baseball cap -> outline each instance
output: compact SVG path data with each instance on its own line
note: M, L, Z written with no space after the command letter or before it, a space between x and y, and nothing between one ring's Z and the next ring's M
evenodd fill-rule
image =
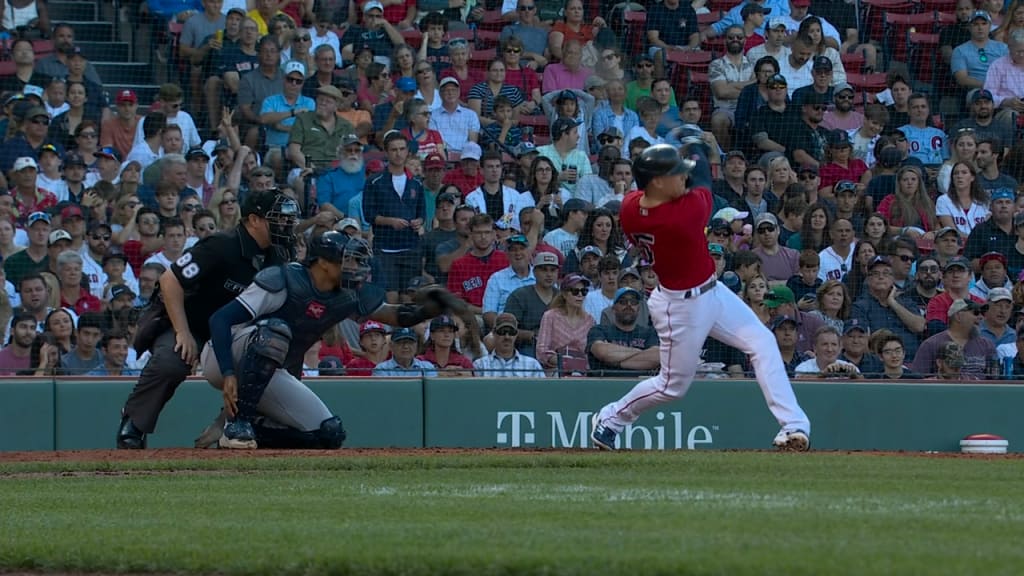
M951 233L958 234L957 228L952 227L948 226L939 229L935 234L935 238L937 239L941 238L947 234Z
M205 150L200 146L194 146L189 148L185 156L186 160L191 160L195 158L203 158L208 160L210 157Z
M885 256L880 255L875 257L869 262L868 269L869 271L879 265L891 266L891 260Z
M27 226L30 227L34 224L40 221L44 221L45 223L50 224L51 222L51 217L48 213L40 211L30 213L27 222Z
M357 135L349 133L341 137L341 146L348 146L353 144L360 143L361 145L361 141Z
M937 358L942 359L949 368L960 368L965 364L965 359L962 348L955 342L951 341L944 344L939 350L937 354Z
M837 182L834 188L834 194L838 195L841 194L850 194L857 195L857 186L854 182L847 180L841 180Z
M127 286L123 284L119 284L114 286L110 289L110 296L109 300L112 302L122 295L128 295L134 298L135 296L134 292Z
M1003 264L1004 268L1007 264L1007 259L1002 253L994 251L990 251L982 255L979 260L979 265L983 267L987 262L995 260Z
M457 325L451 317L445 314L443 314L433 318L429 325L431 331L443 328L450 328L457 329Z
M233 13L237 13L243 17L244 18L247 16L246 11L243 9L237 6L235 6L228 10L225 16L229 15Z
M947 271L955 267L959 267L969 271L971 269L970 262L968 259L962 256L957 256L950 259L943 268L943 272Z
M769 223L777 227L779 224L776 216L769 212L764 212L756 216L754 222L755 228L759 226L763 223Z
M354 218L349 217L343 219L336 224L334 228L339 231L343 231L347 228L352 227L356 228L358 231L360 228L360 223Z
M330 85L326 85L324 86L320 86L317 90L317 95L323 95L335 98L336 102L342 100L344 97L339 89L334 86Z
M791 0L793 6L800 7L807 7L811 4L810 0Z
M463 146L460 156L460 160L475 160L479 161L482 155L482 151L479 145L474 142L466 142Z
M84 218L84 215L80 207L76 205L68 205L63 208L60 213L62 220L66 220L72 218Z
M119 151L112 147L108 146L100 149L95 152L95 156L111 159L121 163L121 156Z
M570 274L563 278L560 284L560 288L564 290L577 285L583 285L589 287L590 283L584 276L577 274Z
M972 22L977 19L983 19L990 23L992 22L991 15L990 17L989 13L983 10L977 10L973 12L970 21Z
M372 320L368 320L363 323L360 327L359 332L360 336L373 332L378 332L385 335L387 331L381 323Z
M422 276L416 276L411 278L406 286L406 292L411 292L416 291L430 283L426 277Z
M589 212L592 208L591 204L584 200L577 198L573 198L564 202L562 209L565 214L574 211L578 211Z
M418 341L418 336L415 331L410 328L400 328L393 331L391 335L391 340L393 343L401 341L411 341L415 342Z
M855 330L859 330L866 334L870 334L871 330L867 324L858 318L853 318L845 321L843 329L843 334L846 335Z
M85 167L86 163L83 157L77 152L68 152L64 157L62 164L63 167L76 166Z
M512 313L501 313L496 317L494 327L495 332L496 330L506 327L510 327L518 331L518 320Z
M88 225L87 229L87 233L91 233L102 228L112 231L112 227L106 222L95 220Z
M603 78L597 75L592 75L587 78L584 83L584 91L589 90L596 87L604 87L607 83Z
M767 28L771 29L780 27L785 29L787 26L785 19L781 17L772 17L769 21Z
M810 89L803 92L800 103L802 105L820 105L827 104L829 101L828 95L819 93L812 89Z
M557 141L571 129L580 125L581 123L579 120L571 118L559 117L552 126L551 133L552 141Z
M435 206L439 206L441 204L445 202L455 205L459 204L460 195L456 193L452 192L446 192L439 195L438 196L435 201Z
M572 90L566 89L559 92L558 96L556 98L556 102L564 100L568 100L577 101L578 99L576 94Z
M993 303L1001 301L1008 301L1012 302L1012 294L1010 290L1004 287L996 287L990 289L985 300L989 303Z
M363 12L366 13L373 9L377 9L383 11L383 6L381 2L377 0L370 0L363 5Z
M849 136L845 130L839 129L828 132L828 138L827 136L828 143L831 147L836 148L848 147L852 146Z
M752 2L748 2L741 8L740 16L745 19L749 15L758 13L767 15L771 13L771 8L767 8L759 4Z
M719 218L715 218L710 221L708 228L712 231L726 230L727 231L731 230L730 222L726 220Z
M604 255L602 250L596 246L591 245L583 248L580 252L580 261L589 255L597 256L595 257L599 258L603 258Z
M970 311L979 310L983 307L969 298L964 299L958 299L952 302L948 310L948 317L951 318L957 313L965 310Z
M715 243L708 243L708 250L710 254L715 254L724 256L725 252L724 248L721 244Z
M38 165L35 159L31 157L20 157L16 159L13 165L13 170L17 172L27 168L30 168L38 170Z
M770 88L784 86L782 87L788 86L788 81L784 75L780 74L775 74L769 78L766 84Z
M456 87L460 87L460 83L457 78L450 76L441 79L439 84L439 88L442 88L447 85L452 84L456 86Z
M546 266L559 267L558 257L554 254L550 252L542 251L535 254L532 261L532 267Z
M536 146L533 143L524 141L515 146L512 151L513 155L517 158L520 158L526 155L534 153L539 153Z
M286 76L290 74L297 73L304 78L306 74L306 69L305 64L301 62L296 60L291 60L286 63L284 67L284 73Z
M725 161L727 161L734 158L738 158L746 162L747 160L745 153L739 150L730 150L725 156Z
M397 89L403 92L417 92L417 85L415 79L408 77L400 77L395 84Z
M641 277L639 271L634 267L622 268L618 276L618 280L621 282L622 279L628 276L632 276L638 279L642 278Z
M41 159L42 153L46 152L54 154L57 158L61 158L60 151L52 144L43 144L39 150L39 155ZM98 150L95 155L99 155Z
M111 260L119 259L126 263L128 262L127 254L126 256L123 251L120 247L113 246L107 250L103 257L102 263L105 264Z
M803 165L798 168L797 173L800 174L809 173L817 175L819 172L818 167L811 165Z
M614 126L609 126L602 131L598 136L608 136L614 138L624 138L623 132L618 128Z
M770 329L773 331L779 328L783 324L788 322L798 326L797 320L793 317L788 315L778 315L773 318L770 323Z
M529 239L525 235L519 234L515 234L508 237L506 242L510 244L514 243L516 244L520 244L524 246L529 246Z
M628 287L623 287L618 289L617 290L613 298L613 303L617 303L623 296L630 295L634 295L638 300L642 299L641 295L636 289Z
M902 156L898 149L894 146L890 146L880 151L876 156L877 161L881 166L891 168L898 166L902 160Z
M728 222L745 219L749 216L749 212L739 210L731 207L719 209L714 215L713 218L726 220Z
M183 95L181 87L179 85L172 83L165 83L160 86L157 98L162 102L174 102L182 99Z
M812 68L814 70L826 70L830 71L833 70L833 66L832 62L828 57L824 56L816 56L813 61Z
M616 200L611 200L605 203L602 208L615 214L620 213L622 205L621 200L615 199Z
M1014 201L1016 200L1016 196L1013 190L1009 188L1000 188L992 191L991 198L992 201L1003 199Z
M766 308L772 309L788 303L796 303L795 295L792 290L786 286L782 285L777 285L769 289L765 296L764 304Z
M115 98L115 104L126 103L137 103L138 99L136 93L132 90L128 89L125 89L118 91L118 92Z
M24 85L22 92L25 97L33 96L39 99L40 103L43 99L44 91L42 87L34 85Z
M434 153L427 156L424 161L423 166L424 169L444 169L446 165L445 159L439 154Z
M994 101L993 95L990 90L984 89L975 89L970 92L969 97L969 103L973 104L981 100L985 100Z
M1014 228L1024 226L1024 212L1020 212L1014 216Z
M345 374L345 371L343 363L337 356L325 356L324 358L320 359L317 366L318 374L320 376L340 376Z
M65 240L72 243L72 238L70 234L66 230L58 229L53 231L49 234L48 241L48 245L51 246L57 243L57 242Z

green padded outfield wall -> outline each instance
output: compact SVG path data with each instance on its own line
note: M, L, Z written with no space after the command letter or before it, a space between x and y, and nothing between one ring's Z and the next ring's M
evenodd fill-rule
M594 410L627 391L636 380L572 379L327 379L310 379L306 381L345 422L351 447L589 447L589 421ZM1012 452L1024 452L1024 384L982 384L960 385L826 382L795 384L797 394L811 418L813 445L817 449L957 451L961 437L986 431L1007 437ZM112 448L120 410L135 380L69 379L0 379L0 450L32 450ZM779 428L765 406L759 387L752 381L712 380L694 383L686 399L645 415L619 441L632 449L765 449ZM163 412L156 434L150 436L149 447L187 447L220 410L220 393L200 379L185 382Z

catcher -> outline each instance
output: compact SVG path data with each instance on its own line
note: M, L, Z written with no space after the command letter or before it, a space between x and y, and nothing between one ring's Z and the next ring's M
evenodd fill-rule
M224 448L340 448L346 436L342 423L299 378L304 354L330 326L354 315L401 327L412 326L445 312L462 313L466 304L439 286L422 287L412 304L394 305L384 304L384 291L364 282L370 269L370 250L364 241L330 230L311 241L307 263L272 267L261 271L245 291L210 317L211 339L202 353L203 372L212 385L222 390L227 419L218 445Z

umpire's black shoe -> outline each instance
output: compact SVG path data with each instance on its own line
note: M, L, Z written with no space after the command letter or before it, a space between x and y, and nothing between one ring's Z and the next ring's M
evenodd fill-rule
M146 449L146 438L144 433L134 426L129 417L126 416L122 418L120 427L118 431L116 444L118 449Z

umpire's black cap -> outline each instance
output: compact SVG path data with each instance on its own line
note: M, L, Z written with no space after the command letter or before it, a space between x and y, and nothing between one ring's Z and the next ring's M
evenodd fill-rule
M633 170L636 183L639 189L645 189L653 179L660 176L686 174L692 170L695 164L692 160L682 158L676 148L668 144L659 144L648 147L644 150L633 164Z

